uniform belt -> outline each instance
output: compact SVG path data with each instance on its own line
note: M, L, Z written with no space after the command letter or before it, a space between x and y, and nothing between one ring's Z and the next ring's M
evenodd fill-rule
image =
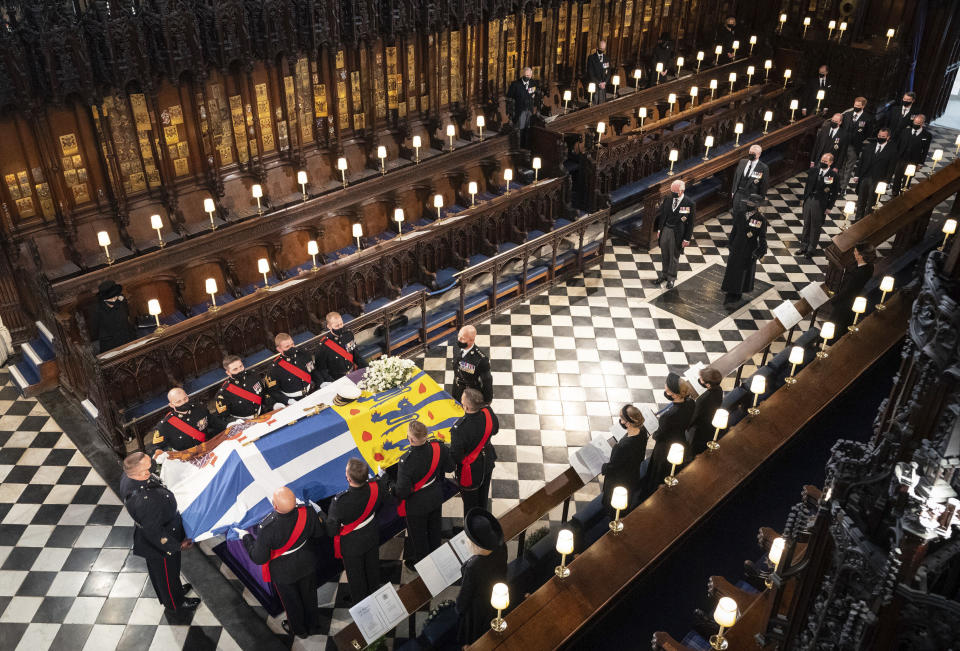
M375 519L375 512L369 516L369 517L359 524L355 526L351 533L365 526L371 522Z
M436 481L436 477L435 477L429 481L421 486L420 489L421 490L431 485Z
M280 555L280 557L288 555L293 553L297 551L302 548L305 544L306 543L306 539L304 539L298 546L287 551Z
M293 392L289 392L281 391L281 393L287 397L292 398L302 397L304 393L302 389L299 391Z

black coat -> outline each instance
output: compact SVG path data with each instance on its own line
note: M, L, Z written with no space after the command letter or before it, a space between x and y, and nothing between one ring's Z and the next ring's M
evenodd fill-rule
M315 356L315 365L313 373L317 383L328 382L333 382L357 368L365 368L368 364L359 353L355 340L353 332L344 328L338 337L331 332L318 349ZM327 340L338 345L353 357L352 363L333 350L330 346L326 344Z
M484 476L492 472L497 455L492 440L499 429L499 420L490 407L484 407L480 411L470 414L466 414L458 420L451 428L450 456L455 464L458 479L462 479L462 470L465 457L473 452L480 444L484 436L486 425L486 417L483 412L489 413L492 425L492 432L482 451L470 466L471 476L471 485L467 488L478 488Z
M731 190L731 196L735 196L738 192L743 196L747 196L751 194L759 194L762 198L766 196L769 186L769 166L761 161L757 161L749 177L745 176L745 171L748 165L751 161L746 158L740 160L735 170Z
M732 294L741 294L753 291L756 268L756 262L766 254L767 248L766 238L767 222L763 215L756 209L744 212L741 226L735 233L730 244L730 253L721 287L722 291Z
M741 53L744 43L740 38L736 26L733 30L729 30L724 23L718 32L717 41L723 48L724 55L719 62L722 64L730 60L729 55L733 55L733 42L736 40L741 40ZM747 44L747 50L749 50L749 44Z
M332 537L338 535L343 527L353 523L362 516L370 497L370 482L361 486L352 487L336 496L331 503L326 525L328 535ZM341 552L344 557L352 557L363 556L366 552L375 547L379 547L380 542L379 529L377 523L373 521L341 537ZM376 514L382 506L386 490L379 486L378 495L371 513Z
M97 307L94 317L96 329L100 346L100 353L122 346L136 338L136 328L131 324L129 306L126 300L121 298L111 304L102 300L98 301Z
M319 515L309 506L300 505L284 515L274 511L267 515L258 525L255 535L243 536L242 542L253 563L264 565L269 561L270 565L271 582L282 584L293 584L299 579L316 571L317 559L311 539L323 537L326 532ZM270 556L273 550L282 549L292 536L301 509L305 509L306 514L304 529L289 548L287 553L271 561Z
M644 480L644 490L646 494L653 493L669 473L671 466L667 459L670 446L674 443L682 443L686 449L685 433L692 420L695 408L695 402L691 398L679 403L672 403L668 409L659 417L659 425L657 431L652 435L655 443ZM685 450L684 459L689 454Z
M865 141L854 175L858 178L858 183L863 183L865 178L870 183L871 191L875 188L876 182L889 179L893 173L898 153L895 145L889 142L884 145L881 151L877 153L877 143L875 139Z
M608 54L595 51L587 59L587 81L597 83L599 89L599 83L608 81L610 74L610 60Z
M903 115L903 106L899 103L888 107L881 121L881 125L890 129L890 136L891 142L896 142L907 127L912 125L914 116L919 113L915 105L911 105L907 111L907 115Z
M453 355L451 359L451 364L454 375L454 384L468 388L478 389L483 395L485 403L490 403L493 398L493 383L489 359L475 344L465 355L459 347L454 346Z
M821 81L818 75L809 79L804 85L802 96L801 108L805 108L809 112L816 111L817 103L816 95L819 90L825 90L824 98L820 103L820 110L828 108L831 97L832 77L828 74L824 81L824 85L821 85Z
M926 161L932 138L932 134L924 127L921 127L916 135L914 135L914 128L912 125L902 131L897 142L898 153L900 162L917 164L918 168Z
M865 110L861 111L857 119L854 119L854 110L851 108L843 112L843 119L842 126L846 131L848 135L848 144L853 146L854 150L859 154L862 150L862 146L865 140L875 135L875 120L873 115Z
M209 438L221 432L227 424L217 415L212 415L204 404L196 404L191 402L177 410L172 410L165 414L147 441L152 450L161 449L185 450L197 446L206 439L197 438L196 432L187 433L180 427L173 424L171 418L177 418L188 426L197 429L203 437Z
M821 209L825 211L833 207L838 195L840 183L838 169L830 168L821 176L819 167L815 166L808 171L803 197L804 201L812 197L818 201Z
M831 316L836 328L836 336L839 337L846 333L853 320L854 314L852 310L853 302L856 297L862 295L865 286L874 274L874 266L871 262L846 270L840 285L834 297L831 310Z
M267 369L263 380L271 401L286 404L290 398L298 399L308 394L314 386L314 379L313 372L315 368L314 356L306 351L295 347L290 349L284 354L276 357ZM300 370L309 377L306 381L287 368L288 364ZM290 396L285 394L294 394L298 393L302 394ZM281 365L281 359L286 363Z
M685 193L681 198L675 211L673 207L673 197L668 195L663 201L654 223L654 230L658 232L665 228L673 228L676 233L676 243L679 254L683 240L690 241L692 237L695 220L695 203Z
M490 604L493 585L507 580L507 550L504 544L485 556L477 555L469 559L462 567L462 584L456 602L456 609L458 616L458 643L462 645L472 644L490 629L490 622L497 614Z
M707 449L707 442L712 440L715 429L712 424L713 417L717 409L721 408L723 397L723 390L718 386L706 390L696 399L692 424L687 433L689 444L686 455L687 461L691 461L694 457Z
M442 506L443 496L441 484L444 474L455 470L455 466L446 445L440 441L428 440L425 444L416 446L411 445L401 458L398 467L396 483L390 487L393 494L398 500L406 500L406 512L412 515L425 515ZM439 446L440 458L432 477L420 490L414 492L414 488L428 473L432 462L434 446Z
M612 447L610 460L602 466L601 472L604 476L603 483L603 503L605 507L609 507L614 486L624 486L628 492L628 499L632 500L639 490L640 482L640 467L644 460L648 437L646 430L641 428L640 434L633 436L626 435Z
M258 415L264 410L263 402L267 400L264 384L258 374L252 370L247 370L233 378L228 377L222 384L217 394L215 404L217 412L223 419L240 418L245 418ZM261 398L259 403L236 394L230 390L231 385ZM267 405L265 410L269 411L272 405Z
M146 558L158 558L179 554L181 542L186 538L175 496L154 475L145 481L134 480L123 474L120 483L120 495L129 514L136 524L133 534L133 554Z
M833 123L828 120L820 129L817 134L811 153L811 161L815 167L819 165L822 155L826 153L832 154L834 158L833 166L837 168L841 168L845 157L849 140L849 135L846 130L842 125L836 129L833 136L829 135L833 127Z
M535 79L531 79L525 85L523 79L521 78L513 81L508 89L506 97L514 100L512 119L516 122L521 112L527 111L532 113L537 104L540 90L540 82Z

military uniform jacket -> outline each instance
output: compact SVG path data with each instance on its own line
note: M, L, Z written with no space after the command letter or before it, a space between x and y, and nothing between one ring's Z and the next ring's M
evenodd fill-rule
M849 139L849 143L859 155L862 150L863 142L868 138L874 136L874 119L873 115L865 110L861 111L857 115L852 107L843 112L843 120L841 125L847 132Z
M532 112L537 103L537 99L540 89L540 81L531 78L528 82L521 78L513 81L510 86L507 93L507 97L514 100L514 104L513 119L517 119L520 113L524 111Z
M367 362L360 356L353 333L344 328L339 337L331 333L317 351L315 359L316 363L313 373L317 382L332 382L344 376L356 368L363 368L367 366ZM330 346L326 344L327 339L353 356L353 363L347 360Z
M752 194L757 194L765 198L769 185L769 169L768 165L759 160L755 162L754 166L749 176L745 175L745 172L752 161L745 158L740 161L734 173L732 195L739 193L747 195Z
M153 449L171 449L179 451L189 449L196 446L222 431L225 425L219 417L210 414L205 406L190 403L186 411L170 410L160 421L148 440Z
M499 424L497 417L489 407L485 407L475 413L466 414L458 420L451 428L451 435L450 454L457 467L457 473L458 479L462 474L462 469L465 458L477 449L484 437L486 425L486 417L484 412L488 412L492 423L491 434L480 453L470 466L471 474L471 484L468 488L478 488L484 477L492 471L493 464L497 457L492 440L494 435L498 432Z
M283 548L289 540L295 528L300 508L306 508L306 521L303 531L286 553L270 561L270 574L272 583L291 584L315 571L317 560L311 539L325 536L325 529L318 515L311 506L299 505L284 515L274 511L269 514L258 524L254 535L243 537L242 542L252 561L263 566L269 561L272 551Z
M316 365L312 354L297 348L292 348L284 354L277 356L268 368L263 381L272 400L286 404L289 399L298 399L308 394L313 386L313 372Z
M673 204L674 198L670 196L665 197L654 223L654 231L660 231L666 228L675 229L677 236L677 243L679 247L682 240L688 241L692 239L695 216L695 205L692 199L684 194L674 210Z
M839 189L839 171L835 168L829 168L821 175L821 169L817 167L809 169L804 192L803 199L813 198L819 202L820 208L826 211L833 207L837 197Z
M146 558L158 558L179 553L181 543L186 537L174 494L153 474L147 481L134 480L124 475L120 483L120 494L127 510L136 525L133 538L133 551L136 555Z
M216 405L217 413L233 418L247 418L259 415L262 410L262 405L265 392L263 383L256 373L246 370L238 376L232 378L228 377L222 384L216 396Z
M485 402L490 403L493 398L493 384L489 361L485 354L475 345L464 354L461 348L455 348L452 360L454 375L454 383L458 385L479 390L483 395Z
M897 142L898 151L900 160L909 163L913 163L919 166L925 162L929 149L932 137L932 134L924 127L917 129L911 125L903 130Z
M609 57L604 53L594 51L587 59L587 80L598 84L607 81L609 77L610 65Z
M332 537L338 535L342 528L354 522L361 517L370 498L370 483L357 487L351 487L335 496L330 506L326 526L328 535ZM383 503L385 492L381 486L371 514L371 521L355 529L341 537L341 551L343 556L361 556L371 549L380 545L379 529L375 517Z
M399 461L396 483L391 486L391 491L397 499L406 500L406 510L408 515L425 515L442 506L443 498L441 484L445 473L454 471L455 467L446 444L429 438L426 443L418 446L410 446ZM433 445L438 445L440 449L440 457L436 468L431 478L417 491L413 493L413 487L426 476L430 468L433 455Z

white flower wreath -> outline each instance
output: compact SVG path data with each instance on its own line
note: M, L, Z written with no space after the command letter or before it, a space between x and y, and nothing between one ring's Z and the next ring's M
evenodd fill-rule
M357 384L360 389L376 394L381 393L399 387L411 379L417 373L414 361L394 356L387 356L371 361L367 367L363 379Z

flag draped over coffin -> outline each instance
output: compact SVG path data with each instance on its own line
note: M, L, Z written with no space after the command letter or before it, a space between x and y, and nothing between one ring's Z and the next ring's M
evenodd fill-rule
M414 419L424 423L431 435L449 442L449 428L463 413L461 407L424 372L418 369L416 375L402 387L375 395L365 393L359 399L344 406L332 406L333 400L339 389L353 382L345 377L275 414L268 421L239 428L209 454L189 462L170 460L163 464L162 479L176 495L187 535L197 541L222 533L231 527L248 528L270 512L272 491L288 485L299 499L318 501L346 489L345 466L351 456L361 456L374 471L396 464L407 447L407 424ZM315 415L303 417L305 410L320 403L331 405Z

